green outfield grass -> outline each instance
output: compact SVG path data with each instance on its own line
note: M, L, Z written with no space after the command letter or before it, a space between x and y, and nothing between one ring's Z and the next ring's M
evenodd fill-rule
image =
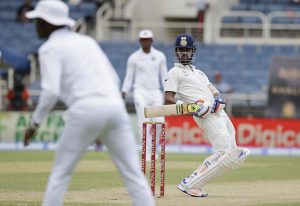
M213 181L204 188L210 193L207 198L202 199L189 197L177 190L176 187L183 177L188 175L205 159L205 155L171 154L167 153L166 168L166 193L164 198L156 198L157 205L189 205L249 205L274 206L300 205L300 157L282 157L250 156L245 165L239 169L228 173L222 177ZM0 152L0 205L40 205L43 194L52 165L54 154L53 152L46 152L18 151L16 152ZM116 205L130 205L130 203L127 192L122 183L120 176L116 170L109 157L106 152L88 152L83 158L77 167L70 185L69 191L66 196L65 205L72 206L78 205L87 206L105 205L109 206ZM157 180L157 190L158 188L158 178Z

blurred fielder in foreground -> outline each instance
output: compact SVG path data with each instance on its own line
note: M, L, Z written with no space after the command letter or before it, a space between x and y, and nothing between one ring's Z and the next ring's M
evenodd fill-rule
M165 118L159 117L146 119L144 115L144 106L155 106L163 104L163 94L160 89L163 84L164 79L167 72L166 58L164 54L156 49L152 46L153 40L153 32L150 30L143 30L139 32L139 40L141 47L140 49L136 51L128 58L126 75L124 81L122 88L122 95L124 99L130 90L133 84L134 91L133 91L135 107L138 118L139 129L140 133L140 138L142 135L142 123L146 121L163 122ZM146 160L150 162L150 147L147 148L146 155ZM150 145L151 138L147 138L147 144ZM150 136L150 130L148 130L148 136ZM160 134L159 130L156 134Z
M33 114L31 125L25 132L24 145L28 145L42 121L54 106L59 97L66 104L68 108L64 115L65 127L59 140L54 164L43 202L43 206L59 206L63 204L63 198L69 184L74 168L81 157L86 151L87 147L95 141L96 137L100 136L103 144L107 147L112 159L121 173L125 184L131 197L133 205L137 206L144 205L154 206L154 201L148 184L140 169L136 144L124 103L118 89L118 78L108 59L95 41L89 37L71 32L70 28L76 23L68 17L68 6L60 0L44 0L39 2L34 10L25 14L28 18L35 19L38 36L49 39L39 48L39 60L41 71L42 90L37 107Z
M195 53L196 48L194 40L192 36L188 34L182 34L177 37L175 43L175 53L179 63L175 63L174 67L169 71L165 80L165 104L173 104L180 101L185 103L196 102L198 101L200 106L194 115L194 119L199 127L203 129L215 152L214 154L204 160L204 161L191 175L184 178L177 188L181 191L193 197L205 197L209 194L201 189L205 184L214 178L223 174L225 171L239 167L245 160L249 154L249 150L245 148L241 148L237 147L235 137L235 130L229 118L223 109L225 106L225 101L218 90L212 85L205 74L201 71L196 69L192 64L193 57Z

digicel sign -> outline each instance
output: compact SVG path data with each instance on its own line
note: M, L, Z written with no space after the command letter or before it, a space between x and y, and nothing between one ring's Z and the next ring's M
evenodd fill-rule
M250 119L246 118L231 118L237 133L237 137L236 135L238 145L259 146L266 147L264 146L273 147L300 147L300 120L269 119L255 118Z
M204 135L202 129L198 127L191 116L175 116L173 117L166 117L166 143L169 144L175 144L196 145L207 145L209 144L207 139Z
M232 121L236 130L236 134L237 144L240 146L265 147L300 147L300 120L269 119L263 118L231 118ZM190 116L183 116L179 117L166 117L167 135L167 143L172 144L204 145L208 145L208 141L205 137L202 130L199 128Z

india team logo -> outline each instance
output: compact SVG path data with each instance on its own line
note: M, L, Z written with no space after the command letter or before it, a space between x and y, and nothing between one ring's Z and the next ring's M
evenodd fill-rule
M187 42L186 37L181 37L180 45L182 46L186 46L187 44Z

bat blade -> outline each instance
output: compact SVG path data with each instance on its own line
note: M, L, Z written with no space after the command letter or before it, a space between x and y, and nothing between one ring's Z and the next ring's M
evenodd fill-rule
M200 105L195 103L183 103L181 104L172 104L168 105L156 106L145 107L144 110L144 114L146 118L157 117L173 116L182 115L186 115L190 114L191 115L196 113L196 112L200 107Z

